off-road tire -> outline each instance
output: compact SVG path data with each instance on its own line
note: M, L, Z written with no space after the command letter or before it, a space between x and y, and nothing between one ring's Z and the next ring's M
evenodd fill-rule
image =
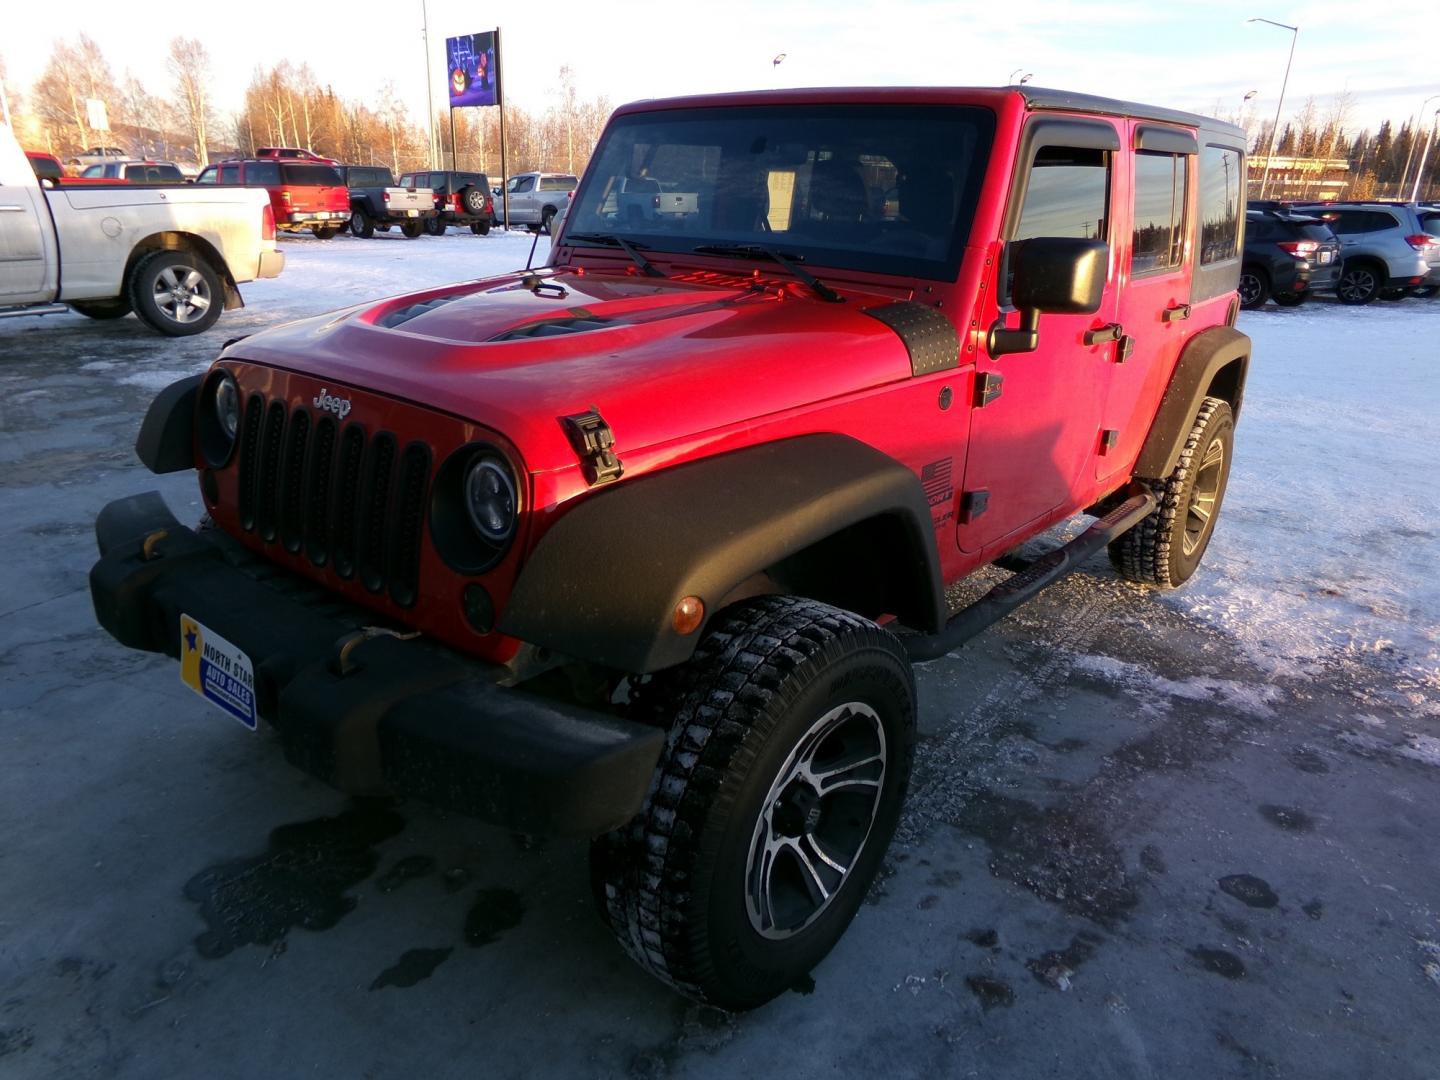
M218 319L226 301L219 273L202 257L185 250L155 251L139 260L131 275L128 288L129 300L136 314L153 329L170 336L188 336L205 331ZM207 305L202 314L187 319L178 304L173 312L163 304L156 291L163 280L189 280L193 272L196 291L205 295Z
M374 237L375 223L363 208L356 207L352 211L348 225L350 233L357 238L368 239Z
M447 223L437 216L430 218L424 219L423 226L423 231L429 235L434 236L440 236L445 235L447 228Z
M1269 278L1263 270L1252 266L1243 266L1237 289L1239 293L1242 309L1251 310L1263 307L1271 292Z
M122 297L117 299L74 302L69 305L76 312L88 318L98 320L111 320L121 318L132 312L132 304L128 298Z
M1284 307L1296 307L1301 305L1309 299L1310 294L1306 292L1293 293L1287 292L1276 292L1271 297L1277 305Z
M405 238L410 239L418 238L425 229L425 222L419 219L412 221L407 221L400 223L399 227L401 232Z
M1127 580L1168 588L1178 587L1190 578L1196 570L1211 539L1223 501L1232 457L1234 421L1230 405L1221 398L1205 397L1174 469L1166 479L1141 481L1148 485L1159 503L1155 511L1109 545L1109 556L1116 571ZM1213 501L1209 503L1209 514L1198 534L1187 540L1187 524L1191 522L1192 501L1199 485L1204 495L1214 481ZM1219 474L1212 477L1207 462L1217 444L1220 448Z
M1377 264L1362 260L1353 260L1344 265L1336 284L1336 294L1341 303L1352 305L1361 305L1370 303L1380 294L1385 273Z
M481 236L486 236L489 232L492 224L488 221L477 221L471 223L470 227L473 234Z
M893 834L912 767L915 717L914 675L898 639L866 619L810 600L769 595L746 602L719 615L689 663L660 673L636 692L633 715L649 722L668 722L669 735L643 809L632 822L592 843L591 883L603 919L632 958L645 970L688 997L731 1010L754 1008L796 984L828 953L855 915ZM747 877L762 814L771 804L772 788L819 718L858 703L873 710L884 735L885 758L869 824L849 868L807 925L778 940L759 934L747 909Z

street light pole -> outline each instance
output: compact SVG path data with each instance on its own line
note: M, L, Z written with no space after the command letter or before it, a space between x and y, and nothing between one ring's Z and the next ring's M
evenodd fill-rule
M1410 165L1413 159L1413 150L1418 137L1419 127L1423 122L1424 111L1430 102L1440 98L1440 93L1427 98L1422 103L1418 112L1415 125L1412 129L1407 156L1396 194L1402 196L1409 174Z
M1264 172L1259 197L1264 198L1268 185L1268 178L1273 162L1284 98L1296 43L1298 39L1298 27L1259 17L1247 19L1247 23L1260 22L1292 31L1292 40L1279 99Z
M427 90L427 129L429 133L429 169L436 169L436 141L434 123L433 92L433 78L431 72L431 52L428 39L428 13L426 0L422 0L422 35L425 51Z
M1414 202L1418 201L1418 195L1431 143L1434 136L1437 124L1440 124L1440 109L1437 109L1430 129L1427 135L1424 147L1417 170L1409 201Z

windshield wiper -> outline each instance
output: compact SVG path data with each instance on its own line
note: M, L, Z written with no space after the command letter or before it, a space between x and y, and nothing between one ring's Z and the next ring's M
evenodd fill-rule
M799 264L805 257L795 253L784 253L768 245L748 244L704 244L691 249L696 253L740 257L764 256L779 264L798 278L824 300L831 303L843 302L844 298Z
M645 275L653 277L668 277L639 252L639 248L647 245L637 244L612 234L596 233L566 233L565 241L572 241L619 246Z

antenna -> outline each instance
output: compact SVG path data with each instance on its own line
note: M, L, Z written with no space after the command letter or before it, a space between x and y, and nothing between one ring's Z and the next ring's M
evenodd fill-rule
M527 271L531 269L541 231L537 229L534 235L534 239L532 245L525 268Z

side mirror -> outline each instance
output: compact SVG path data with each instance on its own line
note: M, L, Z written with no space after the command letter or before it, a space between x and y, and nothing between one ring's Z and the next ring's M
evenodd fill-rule
M998 324L990 330L988 346L992 355L1033 351L1038 347L1040 314L1092 314L1100 308L1108 273L1109 251L1105 241L1062 237L1041 237L1012 243L1009 252L1009 268L1013 278L1011 289L1012 301L1020 313L1020 328L1011 330Z

